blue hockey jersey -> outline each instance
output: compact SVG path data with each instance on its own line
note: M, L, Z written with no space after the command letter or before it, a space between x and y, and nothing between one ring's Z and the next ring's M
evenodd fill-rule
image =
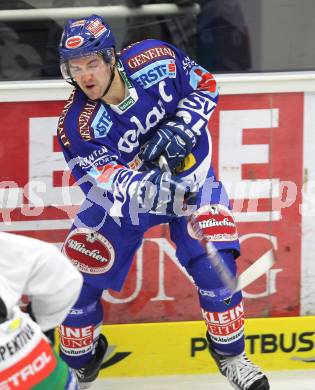
M201 187L206 179L211 163L211 138L207 127L211 115L216 107L218 95L215 81L212 75L179 49L167 43L157 40L149 39L132 45L124 49L119 55L116 66L126 86L126 97L119 105L106 104L103 100L92 101L79 88L75 88L65 105L58 123L58 138L66 160L74 176L84 193L94 201L98 198L107 199L107 207L110 215L120 217L128 216L130 200L135 196L135 190L145 178L145 168L139 156L141 148L153 135L157 130L161 121L168 118L181 117L197 136L198 142L178 172L178 176L191 181Z

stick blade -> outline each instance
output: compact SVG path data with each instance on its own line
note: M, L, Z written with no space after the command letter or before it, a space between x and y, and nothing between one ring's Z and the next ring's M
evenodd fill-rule
M274 265L275 261L274 251L272 249L268 251L256 261L252 264L238 277L238 281L236 291L239 291L243 289L253 282L265 273Z

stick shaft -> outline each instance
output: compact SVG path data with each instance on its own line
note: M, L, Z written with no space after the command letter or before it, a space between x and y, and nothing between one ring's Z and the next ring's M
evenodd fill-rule
M197 236L198 240L202 243L206 250L207 256L212 266L215 270L218 275L225 286L232 292L235 290L237 283L237 279L231 272L224 262L218 251L216 249L212 242L207 240L203 234L201 229L198 229L198 233ZM159 166L162 171L170 172L170 170L165 156L161 155L159 158ZM193 216L187 217L187 222L192 225L193 221Z
M253 263L246 269L243 272L238 278L234 276L224 262L218 251L212 242L206 239L201 229L198 229L197 239L205 246L207 256L211 264L226 287L230 289L232 293L234 293L243 289L267 272L275 264L275 257L272 250L268 251L265 255ZM165 156L161 155L159 159L159 166L162 171L170 172L170 170ZM194 223L192 215L186 218L190 224Z

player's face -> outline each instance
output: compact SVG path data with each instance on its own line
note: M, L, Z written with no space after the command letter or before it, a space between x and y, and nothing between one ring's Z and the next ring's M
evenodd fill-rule
M109 82L111 73L111 65L105 62L101 56L97 55L88 56L69 60L69 67L71 75L78 85L87 96L90 99L95 100L101 98Z

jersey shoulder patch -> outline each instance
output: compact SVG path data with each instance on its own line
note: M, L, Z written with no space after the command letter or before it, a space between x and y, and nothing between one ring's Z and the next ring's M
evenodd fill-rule
M176 78L176 61L175 63L176 54L174 50L165 42L153 39L149 39L133 45L124 50L121 59L128 74L132 81L143 89L147 89L157 84L162 80L169 78Z
M159 40L153 39L146 39L146 40L138 42L123 49L121 53L121 58L124 65L127 69L129 74L131 74L138 71L144 67L156 61L168 59L175 59L176 55L174 51L167 43Z

